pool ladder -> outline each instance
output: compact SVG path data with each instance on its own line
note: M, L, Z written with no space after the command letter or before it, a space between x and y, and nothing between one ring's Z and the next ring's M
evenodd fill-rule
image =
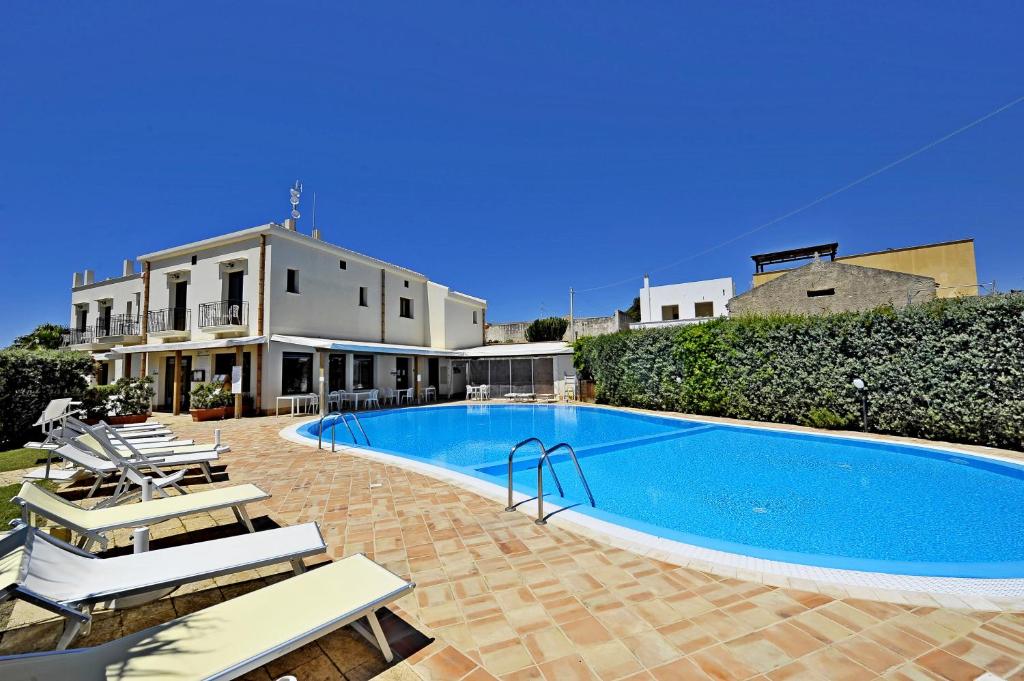
M340 420L347 428L352 438L353 444L359 445L356 435L349 423L348 417L351 417L364 439L367 446L370 446L370 440L356 414L351 412L330 412L320 418L318 432L318 449L322 449L323 431L325 421L333 417L334 426ZM336 428L331 427L331 453L335 452L336 443Z
M550 448L545 447L544 443L537 437L530 437L516 444L510 451L508 459L508 503L505 510L510 512L516 510L513 498L513 459L516 452L522 447L531 443L536 443L540 448L542 453L537 464L537 518L534 522L538 525L545 525L547 521L544 516L543 503L544 496L543 487L543 465L546 460L550 472L560 495L564 498L564 492L550 459L551 453L564 448L569 452L579 477L583 485L592 507L596 507L595 500L581 468L576 454L572 446L564 442L559 443Z

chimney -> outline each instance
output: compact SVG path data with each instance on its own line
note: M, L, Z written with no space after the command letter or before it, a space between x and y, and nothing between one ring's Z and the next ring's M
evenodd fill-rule
M90 285L94 283L94 270L85 269L83 275L84 273L84 280L83 285Z
M296 231L296 220L293 218L288 218L284 220L284 228L290 231Z
M316 239L317 240L321 240L321 230L318 228L314 228L311 234L312 238Z
M125 259L123 262L123 272L122 276L126 277L134 274L134 261L130 259Z
M643 277L643 288L647 289L648 288L650 287L649 279L649 275L645 273Z
M77 271L73 273L73 285L72 283L73 288L81 287L82 283L82 274Z

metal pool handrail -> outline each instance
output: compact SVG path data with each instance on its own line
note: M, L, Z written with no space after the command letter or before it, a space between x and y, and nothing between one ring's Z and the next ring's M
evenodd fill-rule
M513 459L515 454L518 449L532 442L536 442L539 446L543 455L546 449L542 441L536 437L530 437L518 443L511 448L508 459L508 503L505 509L507 511L514 511L515 509L513 498L513 487L512 483L513 469ZM561 492L561 487L553 468L551 467L551 472ZM549 467L552 466L549 461Z
M354 444L358 444L358 440L348 421L347 417L351 416L362 434L367 445L370 446L370 440L357 416L353 413L349 412L345 413L341 412L330 412L320 418L318 432L318 449L322 449L322 435L325 421L333 417L333 422L336 426L337 421L340 419L349 432ZM336 451L336 428L332 426L331 433L331 449L332 453Z
M595 500L588 483L584 475L573 447L564 441L547 450L547 455L561 448L568 449L580 479L584 487L592 507L596 507Z
M538 525L545 525L547 521L544 516L543 503L544 494L543 491L543 460L546 459L554 477L554 470L550 460L550 453L558 449L564 447L568 449L572 457L577 471L584 486L592 506L596 506L592 493L579 465L575 452L571 446L564 442L556 445L549 449L545 449L544 453L537 465L537 488L538 492L537 499L537 518L534 522ZM564 493L556 475L555 480L560 496L564 497Z

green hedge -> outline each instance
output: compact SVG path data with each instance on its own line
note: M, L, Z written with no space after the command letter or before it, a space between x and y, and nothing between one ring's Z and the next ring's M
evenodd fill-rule
M862 376L869 388L869 419L871 431L1024 450L1024 295L1000 295L977 298L943 299L897 311L883 308L869 312L814 316L751 316L713 320L704 324L622 332L580 339L575 345L575 362L582 376L595 379L598 401L616 405L834 428L860 428L860 398L850 380Z
M93 372L93 360L85 353L50 350L31 350L9 349L0 351L0 447L21 446L23 438L41 435L32 426L50 399L64 397L81 397L87 388L86 376Z

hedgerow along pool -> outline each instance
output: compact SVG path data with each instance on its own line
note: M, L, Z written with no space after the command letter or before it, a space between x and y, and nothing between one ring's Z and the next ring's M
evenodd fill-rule
M568 455L551 455L566 498L559 498L549 472L544 470L545 500L626 527L697 546L762 558L824 567L926 576L989 578L1024 578L1024 538L1019 517L1024 505L1024 466L933 448L662 417L595 407L556 405L455 405L369 412L359 415L373 449L408 459L430 463L506 487L508 450L516 443L534 435L549 446L562 441L573 445L596 500L596 508L591 508ZM516 455L513 480L516 491L535 495L539 449L524 446ZM353 436L339 423L325 428L324 441L329 442L333 426L337 443L350 446ZM299 434L317 439L318 422L302 425ZM359 445L366 443L356 430Z

